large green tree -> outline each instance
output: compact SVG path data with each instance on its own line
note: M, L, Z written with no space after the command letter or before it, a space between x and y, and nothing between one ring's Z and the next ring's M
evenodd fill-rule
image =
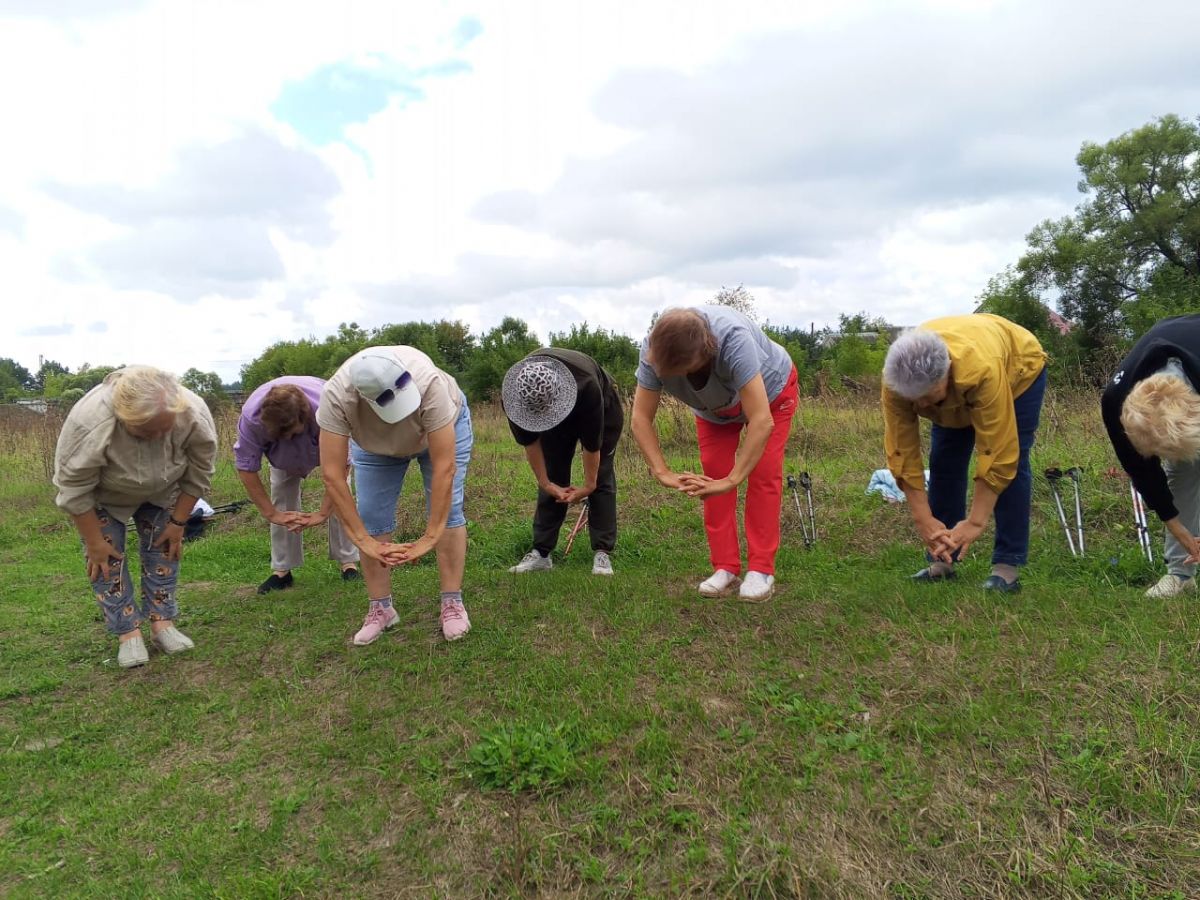
M551 333L549 342L550 346L574 350L584 353L597 361L614 379L619 389L626 394L632 394L636 384L636 372L639 356L639 345L627 336L601 328L591 328L586 322L571 326L570 332Z
M69 368L64 365L53 360L43 360L36 374L33 377L33 382L32 389L39 393L43 393L48 379L57 376L66 376L71 374Z
M486 333L480 341L479 349L474 353L463 379L463 387L470 398L474 400L491 399L498 394L508 368L541 345L537 336L530 331L526 321L513 317L505 317L500 324Z
M32 387L32 378L29 370L10 358L0 358L0 400L6 400L21 396L26 391Z
M204 399L211 410L215 411L227 405L230 400L224 390L221 378L216 372L205 372L193 367L185 371L180 380L181 384Z
M401 345L412 346L425 352L437 366L457 377L466 372L472 355L476 348L475 340L468 326L461 322L441 320L434 322L413 322L383 326L372 334L370 343L380 345Z
M265 382L284 375L310 375L323 378L329 378L344 361L370 343L370 335L356 323L341 323L337 332L321 341L311 338L294 341L281 341L270 346L258 357L241 368L242 389L248 393Z
M992 284L982 297L986 308L1015 304L1031 310L1030 301L1056 302L1061 313L1076 323L1074 338L1083 354L1099 359L1107 358L1096 349L1122 347L1160 317L1200 309L1200 120L1190 121L1167 115L1102 144L1085 143L1076 158L1081 176L1078 187L1085 196L1073 215L1041 223L1027 236L1028 249L1012 271Z

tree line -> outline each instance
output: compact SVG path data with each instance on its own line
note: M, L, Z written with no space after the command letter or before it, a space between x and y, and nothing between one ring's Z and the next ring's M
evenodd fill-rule
M1071 215L1037 224L1027 236L1027 249L1017 261L992 278L977 300L976 311L1000 314L1035 332L1051 355L1051 378L1058 384L1099 387L1134 340L1156 321L1167 316L1200 311L1200 121L1166 115L1102 144L1085 143L1076 157L1083 199ZM506 317L499 325L477 336L460 321L407 322L367 329L345 322L330 336L277 342L241 369L240 383L224 386L216 373L189 369L180 379L216 407L225 402L230 386L248 390L285 373L330 376L345 359L365 346L403 344L418 347L454 376L473 400L494 398L509 366L543 344L575 349L592 356L613 374L623 392L633 392L640 340L583 322L542 341L521 318ZM839 317L838 327L816 330L767 322L762 327L790 353L807 391L837 390L875 384L889 343L898 329L884 319L863 312ZM40 396L70 405L115 367L83 365L76 373L54 361L45 361L34 374L12 359L0 358L0 399ZM753 296L741 286L719 290L713 300L758 318Z

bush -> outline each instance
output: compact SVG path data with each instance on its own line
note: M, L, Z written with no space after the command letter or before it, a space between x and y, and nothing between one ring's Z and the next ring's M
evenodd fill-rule
M524 790L543 791L563 785L581 772L576 755L580 742L576 729L563 723L552 727L542 724L515 723L501 726L483 733L480 741L469 750L468 773L482 788L517 793Z

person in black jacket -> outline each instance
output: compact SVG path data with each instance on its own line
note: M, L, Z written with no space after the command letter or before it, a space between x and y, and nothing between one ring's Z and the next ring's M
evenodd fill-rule
M1195 588L1195 569L1200 553L1200 445L1200 314L1162 319L1142 336L1119 366L1101 400L1103 419L1118 458L1147 504L1166 524L1165 556L1169 572L1145 594L1151 598L1167 598Z
M551 556L569 505L588 499L588 524L594 556L592 574L613 575L610 556L615 546L617 534L614 453L623 428L623 413L620 398L611 376L594 360L581 352L557 348L541 348L508 369L502 387L502 404L515 440L524 447L529 465L536 477L539 489L533 528L533 549L509 571L516 574L552 568ZM582 449L584 483L581 488L571 485L571 471L577 442Z

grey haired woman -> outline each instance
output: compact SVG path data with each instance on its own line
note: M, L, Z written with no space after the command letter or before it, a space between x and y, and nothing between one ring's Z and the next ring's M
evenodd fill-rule
M1007 593L1019 591L1018 569L1027 562L1032 478L1029 456L1038 426L1046 382L1045 353L1033 333L1001 317L987 313L934 319L900 336L889 349L884 366L882 399L887 465L906 496L930 564L912 577L923 582L955 578L954 566L995 516L996 530L991 573L983 588ZM919 426L919 417L932 419L928 495L925 488ZM968 466L973 448L976 455L973 497L969 513L966 508Z

